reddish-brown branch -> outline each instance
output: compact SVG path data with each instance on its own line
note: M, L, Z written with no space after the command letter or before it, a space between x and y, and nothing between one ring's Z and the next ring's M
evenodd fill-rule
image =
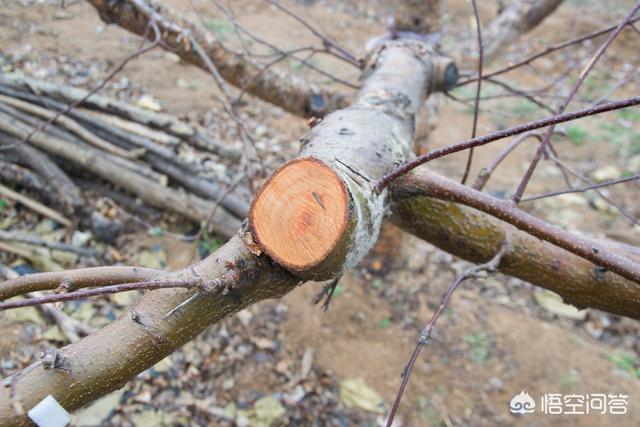
M376 183L376 189L379 193L392 182L408 172L425 163L441 157L475 147L481 146L505 138L541 128L566 122L589 116L633 106L640 105L640 96L619 101L613 102L590 107L572 112L557 115L547 118L538 120L503 130L431 151L408 162L400 166L386 175Z
M418 173L406 175L398 184L402 189L403 197L424 195L463 204L472 207L502 220L531 235L560 247L587 260L599 266L616 273L627 279L640 284L640 264L630 259L613 252L601 244L577 236L537 218L519 209L511 201L495 198L427 171L422 171Z
M4 302L0 302L0 311L18 308L45 304L50 303L86 299L92 297L112 294L136 290L150 290L175 288L194 289L198 289L205 292L212 292L215 290L220 289L223 284L222 280L204 280L200 278L189 278L187 279L178 279L159 281L151 281L124 283L98 287L94 288L49 295L42 295L30 297L26 299Z
M109 267L98 267L64 271L31 274L22 276L0 283L0 301L16 296L31 292L57 289L64 283L69 290L87 287L110 285L132 282L139 282L151 280L164 273L159 270L137 267L113 266Z

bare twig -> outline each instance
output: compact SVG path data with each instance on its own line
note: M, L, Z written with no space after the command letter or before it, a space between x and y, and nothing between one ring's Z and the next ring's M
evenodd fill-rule
M267 2L271 4L298 22L310 31L322 41L323 45L327 51L335 50L337 52L347 61L356 67L361 68L361 64L356 57L343 47L336 42L331 40L311 25L308 22L292 11L284 7L278 2L274 0L267 0Z
M622 183L633 181L640 179L640 174L635 174L630 176L618 179L611 180L597 184L579 188L571 188L549 192L525 198L522 199L521 202L527 202L541 199L555 196L559 195L572 193L585 192L610 186Z
M472 130L471 138L476 138L477 126L479 112L480 98L482 83L483 67L484 55L480 20L476 0L471 0L476 27L477 32L478 54L478 76L476 92L474 104L474 110ZM474 148L471 148L468 153L467 161L461 182L464 186L466 182L471 168Z
M559 159L555 153L553 153L548 155L550 160L566 175L568 173L574 176L588 186L594 186L595 184L585 176L569 166L564 162ZM615 208L626 218L633 224L640 225L640 222L630 213L619 204L606 195L598 189L592 190L599 196ZM568 183L568 187L573 188L572 184ZM552 148L552 145L548 146Z
M541 136L537 133L532 132L523 134L509 143L493 160L488 166L482 168L476 179L475 183L471 187L477 190L481 191L495 170L504 159L516 148L523 142L530 137L534 137L541 141Z
M477 277L480 272L494 272L499 266L503 256L508 249L508 245L503 244L501 248L490 261L470 268L456 277L441 300L440 304L430 319L421 332L414 351L408 363L401 374L402 379L401 384L393 404L391 411L387 420L387 427L391 427L399 406L405 389L407 385L416 361L422 349L429 341L434 327L437 321L447 306L455 290L465 281L471 278Z
M603 29L560 43L546 47L543 51L538 52L520 60L518 60L501 69L485 74L484 79L492 78L529 64L535 60L554 52L564 49L594 38L598 37L616 30L619 25L614 25ZM457 86L463 86L475 82L478 78L478 76L457 82ZM640 20L640 17L636 17L629 22L634 23Z
M594 54L581 73L578 80L566 98L557 110L558 113L563 113L585 80L596 64L622 30L630 21L640 9L640 1L638 1L627 16L609 36ZM555 128L555 125L551 125L544 134L542 142L539 145L533 159L518 186L512 198L515 203L519 203L534 172L540 160L542 159Z
M553 109L543 102L539 100L536 96L531 94L532 92L528 92L514 87L508 83L498 79L494 78L485 78L486 81L492 83L505 89L509 92L517 96L523 97L529 101L533 103L539 107L553 114L556 112ZM537 90L533 93L543 91L548 88L544 88L541 90Z
M332 280L325 284L320 292L318 292L313 301L315 305L324 299L322 306L323 311L328 311L332 298L338 285L339 281L341 277L337 278Z
M376 191L380 192L396 179L413 169L427 162L444 156L475 147L481 146L502 139L541 128L578 119L584 117L595 115L610 111L616 110L633 106L640 105L640 96L636 97L614 102L594 106L568 113L560 114L547 118L534 121L465 141L434 150L405 163L387 174L376 183L375 187Z
M136 282L149 281L159 276L163 271L148 268L115 266L103 267L85 268L73 270L39 273L22 276L0 283L0 301L30 292L58 289L63 283L70 290L88 287Z
M62 332L70 342L77 342L80 338L80 334L87 335L93 332L93 328L69 316L62 311L52 307L44 305L40 307L41 311L47 316L51 318L59 327ZM7 266L0 263L0 275L7 279L14 279L20 276L14 270ZM38 296L36 293L26 293L27 298L32 298Z
M43 295L25 299L12 301L0 302L0 311L17 308L45 304L49 303L84 299L95 296L105 295L136 290L149 290L175 288L198 289L209 293L219 289L225 284L221 279L208 280L204 280L200 278L190 278L188 279L176 279L160 281L153 281L126 283L99 287L95 288L50 295Z

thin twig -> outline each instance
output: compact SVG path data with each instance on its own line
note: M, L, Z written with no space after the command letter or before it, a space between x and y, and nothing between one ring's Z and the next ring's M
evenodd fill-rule
M521 199L521 202L527 202L560 195L572 193L585 192L610 186L622 183L633 181L640 179L640 174L636 174L634 175L618 179L611 180L601 183L579 188L569 188L545 193Z
M549 157L550 160L554 162L557 167L566 175L567 172L574 176L588 186L596 185L592 181L585 176L569 166L558 158L556 154L552 153ZM598 189L592 190L599 196L615 208L626 218L633 224L640 225L640 222L630 213L619 204L606 195ZM572 188L573 186L568 183L568 187ZM552 148L552 145L548 146Z
M315 306L324 299L322 306L323 311L328 311L332 299L336 289L337 289L339 281L341 277L338 277L326 283L323 287L321 291L316 294L313 301Z
M164 271L146 268L117 266L108 266L106 267L98 267L30 274L11 279L0 283L0 300L2 300L30 292L58 289L63 282L72 290L80 288L136 282L150 281L159 276Z
M506 157L523 142L530 137L534 137L541 141L541 136L537 133L532 132L523 134L509 143L493 160L489 165L481 169L472 188L481 191L495 170Z
M494 77L506 73L515 69L529 64L535 60L554 52L564 49L608 33L615 30L619 25L614 25L601 30L600 30L560 43L547 47L542 51L531 55L515 62L501 69L489 73L484 76L485 79ZM458 82L457 87L466 85L475 82L478 78L478 76ZM629 22L634 23L640 19L640 17L636 17Z
M222 280L218 279L212 280L204 280L200 278L190 278L188 279L176 279L160 281L133 282L106 286L69 292L65 293L39 296L31 298L13 301L0 302L0 311L17 308L44 304L49 303L84 299L95 296L105 295L136 290L149 290L173 288L198 289L208 292L212 292L220 288L223 284Z
M422 348L429 342L432 332L438 319L444 311L448 304L454 292L462 283L470 278L476 277L481 272L495 272L510 245L503 243L500 249L490 261L470 268L456 277L441 300L440 304L430 319L421 332L414 351L408 363L402 373L402 379L401 384L393 404L391 411L387 420L387 427L391 427L399 406L405 389L408 383L413 368Z
M640 9L640 1L638 1L627 16L609 36L594 54L581 73L578 80L566 98L557 110L558 114L563 113L590 73L598 61L610 46L618 35ZM535 155L512 197L512 199L516 204L520 202L528 184L531 179L536 168L545 153L548 144L555 129L555 125L551 125L544 134L543 140L539 145Z
M566 122L589 116L595 115L624 108L640 105L640 96L627 99L594 106L568 113L560 114L550 117L534 121L499 131L434 150L405 163L397 168L388 173L376 182L375 189L379 193L392 182L403 175L421 165L432 160L451 154L475 147L481 146L505 138L541 128Z
M534 91L529 92L519 89L515 88L508 83L498 79L494 78L486 78L485 81L492 83L505 89L509 92L517 96L523 97L529 101L533 103L539 107L553 114L555 111L545 103L541 101L530 93L542 92L549 89L547 88L549 87Z
M329 51L334 49L346 60L356 67L360 68L361 64L356 57L345 48L341 46L336 42L331 40L311 25L308 22L292 11L284 7L278 2L274 0L267 0L267 2L271 4L298 22L310 31L317 37L321 39L324 47Z
M471 138L475 138L477 131L477 125L479 113L480 98L482 83L484 54L481 30L481 25L476 0L471 0L477 33L478 53L479 58L478 61L478 77L474 105L474 110L472 130ZM472 147L468 153L467 161L461 182L464 186L466 182L471 168L474 150Z

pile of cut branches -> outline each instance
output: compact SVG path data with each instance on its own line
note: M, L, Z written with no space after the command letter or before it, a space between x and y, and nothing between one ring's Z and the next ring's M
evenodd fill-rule
M173 212L197 222L207 222L213 232L223 237L231 237L248 211L248 193L234 186L231 178L214 176L202 163L185 160L213 158L217 162L239 161L240 153L208 137L205 130L188 124L173 117L72 87L53 84L8 73L0 78L0 180L17 188L29 190L37 195L39 203L20 194L18 202L28 204L63 225L79 224L90 228L105 220L89 206L82 190L93 190L106 195L121 207L134 214L146 214L157 209ZM3 185L3 196L10 199L19 196Z

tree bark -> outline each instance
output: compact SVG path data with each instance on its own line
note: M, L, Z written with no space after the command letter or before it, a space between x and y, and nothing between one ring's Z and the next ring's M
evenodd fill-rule
M177 54L184 60L209 72L208 66L188 38L189 34L196 43L202 47L205 53L225 80L237 87L243 87L248 84L246 91L291 113L302 117L321 116L331 111L348 105L348 97L344 95L325 88L320 88L298 77L290 75L274 68L264 70L245 56L241 56L226 49L210 34L191 22L180 18L166 6L155 4L149 1L145 2L146 10L142 11L130 0L115 2L107 0L89 0L106 23L115 23L129 31L153 39L154 33L148 30L151 14L162 35L162 47Z
M270 262L266 257L257 257L247 250L240 237L236 236L211 256L200 262L183 270L168 274L164 278L187 278L218 279L227 275L236 275L240 278L225 296L219 293L209 295L182 290L160 290L149 292L124 315L106 327L78 342L61 349L60 353L67 363L68 369L45 369L41 364L23 371L16 383L16 398L27 411L50 393L66 410L73 411L109 392L119 388L136 375L159 361L193 338L208 326L262 299L280 297L290 291L298 284L298 280ZM27 426L31 424L25 415L20 416L14 412L9 387L0 387L0 426ZM229 271L228 265L238 266Z
M487 59L491 59L496 57L503 52L506 47L520 36L528 32L537 26L548 16L556 10L563 0L513 0L509 5L502 10L498 17L491 22L486 29L483 29L484 49L484 54Z
M554 246L543 243L521 231L505 227L472 209L426 197L424 187L406 194L400 182L394 187L392 201L385 193L377 195L372 192L375 181L410 156L415 115L429 91L446 86L444 79L451 66L449 61L432 56L421 43L393 42L382 48L369 63L365 84L351 107L331 114L302 138L301 157L286 164L275 173L254 200L251 212L251 231L245 230L203 261L157 279L175 278L217 280L227 284L224 292L158 290L149 292L124 315L106 328L60 350L60 355L66 362L66 369L45 369L41 364L21 372L15 380L15 397L28 409L49 394L71 411L123 385L126 381L171 353L211 324L262 299L279 297L294 289L304 278L335 278L362 258L375 239L385 210L391 202L395 220L406 229L453 253L472 260L484 261L492 257L506 238L511 245L504 269L509 273L557 291L579 305L592 305L640 319L640 287ZM290 215L288 226L310 232L311 237L301 234L291 247L298 251L313 242L329 202L341 208L334 212L345 212L345 225L333 228L328 238L322 238L322 250L304 256L306 262L292 263L289 250L281 250L288 242L262 233L279 215ZM27 418L14 412L9 387L0 388L0 425L28 425ZM275 206L275 216L262 200L271 193L285 196L292 203ZM302 175L298 165L317 165L309 176ZM318 176L334 180L328 187L318 188ZM302 185L291 193L288 184ZM594 297L586 296L582 292L592 292Z
M510 245L498 268L502 272L559 293L566 302L581 308L591 307L640 320L640 284L627 280L557 246L550 244L478 210L445 200L463 201L460 197L454 196L456 187L461 185L434 173L424 170L410 173L393 187L392 221L407 231L447 252L473 262L485 262L492 258L505 241ZM634 255L624 251L620 254L634 260Z

